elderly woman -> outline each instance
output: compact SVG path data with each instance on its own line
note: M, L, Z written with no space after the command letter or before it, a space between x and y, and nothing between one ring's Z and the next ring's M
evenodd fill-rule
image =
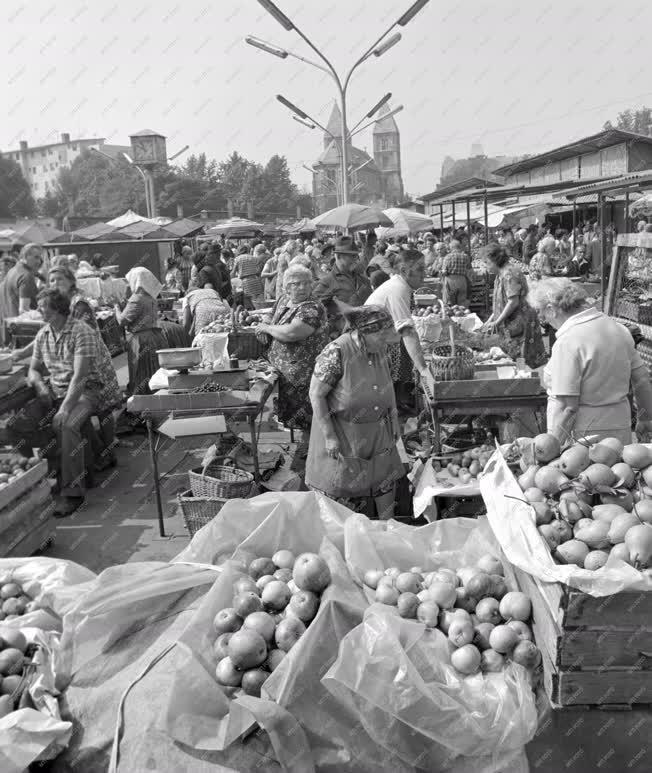
M356 308L341 308L347 324L345 332L327 346L317 358L310 386L310 396L314 417L312 424L305 480L307 485L357 510L357 498L374 497L378 517L385 521L393 516L395 482L405 475L396 445L399 435L397 412L387 354L387 343L398 340L391 315L383 308L375 305Z
M280 299L283 294L284 288L283 277L286 270L292 260L300 251L300 241L291 239L283 245L279 258L277 270L276 298Z
M127 330L129 384L128 389L129 394L147 394L149 390L148 382L159 367L156 350L166 348L166 339L160 327L158 316L158 307L156 299L160 292L162 285L150 271L142 266L131 269L125 276L132 294L122 312L118 306L114 306L117 322Z
M274 306L271 324L260 324L257 329L257 335L267 334L272 340L267 358L279 374L278 418L288 429L309 429L312 413L308 392L315 360L328 341L328 331L326 311L323 305L311 297L313 280L310 270L301 265L293 264L286 269L284 276L284 295Z
M268 259L264 265L261 273L261 277L264 282L264 296L265 300L276 300L276 279L278 271L278 265L281 248L278 247L274 249L273 256Z
M567 278L541 280L531 290L529 300L541 319L557 329L556 340L543 376L548 392L547 427L562 443L573 433L574 437L596 436L600 438L615 437L625 444L632 443L630 403L628 397L631 383L636 403L638 419L636 431L642 441L649 440L652 427L652 391L648 371L635 348L631 334L623 325L587 304L586 294Z
M549 246L544 238L537 244L537 251L530 261L529 266L529 277L534 280L538 280L545 276L550 277L553 273L553 264Z
M484 330L494 330L503 338L502 347L513 359L522 358L532 368L538 368L546 362L546 354L539 321L536 314L527 301L528 287L527 280L519 264L510 260L503 247L498 244L491 244L483 249L483 254L489 265L490 271L496 275L493 296L493 309L490 317L485 324Z

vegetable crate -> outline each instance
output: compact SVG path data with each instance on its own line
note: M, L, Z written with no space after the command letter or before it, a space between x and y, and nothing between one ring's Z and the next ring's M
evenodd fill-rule
M554 707L580 706L629 708L638 704L652 704L652 592L627 591L604 597L594 597L558 583L546 583L515 567L516 576L521 590L531 598L533 609L533 629L536 642L542 653L545 691Z
M652 325L652 303L644 303L639 301L621 300L616 301L615 312L616 315L633 321L648 325Z

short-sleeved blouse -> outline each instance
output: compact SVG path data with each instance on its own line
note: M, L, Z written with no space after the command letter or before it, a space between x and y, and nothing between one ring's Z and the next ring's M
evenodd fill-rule
M134 293L130 297L122 314L122 319L128 329L132 334L154 328L159 328L158 315L158 307L156 299L148 294Z
M320 381L330 386L335 386L342 377L343 371L340 346L334 342L330 342L317 357L313 375Z
M493 306L494 318L498 317L503 310L510 299L517 298L521 304L526 300L528 292L527 280L520 267L510 260L507 264L500 269L497 274L494 287L493 302Z
M289 324L297 319L315 330L307 338L300 341L285 343L273 338L269 354L270 362L282 372L287 374L292 372L292 378L309 382L313 371L315 359L328 342L328 331L326 310L320 302L309 300L294 306L287 306L287 299L283 299L277 303L272 319L272 325L278 325Z

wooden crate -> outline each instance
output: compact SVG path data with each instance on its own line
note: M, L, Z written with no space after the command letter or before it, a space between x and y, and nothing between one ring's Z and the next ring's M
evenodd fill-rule
M50 488L46 481L41 481L37 486L17 500L10 510L4 510L0 522L0 557L30 554L20 552L20 547L34 530L39 529L48 523L52 524L51 516L54 510L54 502L50 493Z
M41 480L47 476L48 470L48 466L47 461L41 460L38 464L22 473L16 480L6 485L6 487L0 490L0 513L25 493L34 488ZM8 455L0 453L0 460Z
M543 659L544 686L553 706L630 706L640 704L652 704L652 592L624 592L605 597L594 597L558 583L546 583L515 567L515 573L521 590L531 598L533 607L533 631Z
M537 395L545 392L536 373L530 378L514 379L485 378L483 377L465 380L445 381L437 381L435 387L435 400L464 399L468 398L507 397ZM486 371L481 375L488 375Z

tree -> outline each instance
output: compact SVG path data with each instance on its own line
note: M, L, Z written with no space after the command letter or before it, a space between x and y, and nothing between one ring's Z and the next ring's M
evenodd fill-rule
M614 129L619 129L649 136L652 136L652 109L648 107L642 107L637 109L628 109L619 113L616 119L615 125L610 121L606 121L602 128L605 130Z
M295 209L298 196L298 191L296 186L291 180L286 158L278 155L273 155L265 166L263 173L263 194L257 205L264 211L286 214L291 213Z
M205 153L202 153L197 156L191 155L183 166L179 170L180 175L184 177L207 182L211 185L215 184L217 177L217 163L214 159L208 160Z
M218 164L217 169L217 180L221 185L225 198L232 201L235 209L245 210L248 201L254 201L260 197L256 189L256 184L259 177L255 171L249 171L251 167L257 166L235 151L225 161Z
M7 218L13 218L31 216L35 214L35 203L28 183L23 176L22 171L18 163L0 155L0 217Z

